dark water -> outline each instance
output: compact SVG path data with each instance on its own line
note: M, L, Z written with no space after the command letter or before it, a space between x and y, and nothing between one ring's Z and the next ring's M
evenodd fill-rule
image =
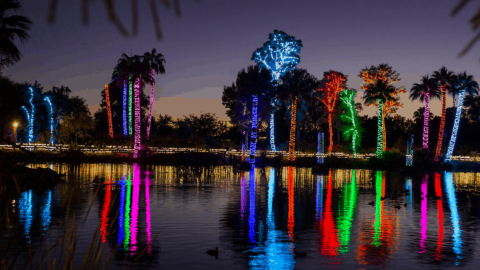
M160 166L140 166L88 164L73 167L64 165L45 165L67 175L67 181L45 192L26 191L8 207L10 227L16 233L2 236L1 245L5 245L9 237L17 237L32 247L34 260L46 262L46 250L53 245L67 224L74 224L78 241L75 249L74 266L80 267L91 244L98 240L103 251L102 259L115 250L110 268L120 268L125 264L133 263L133 268L146 269L313 269L323 268L354 269L390 269L451 268L478 269L480 262L480 205L478 185L480 173L436 173L417 178L408 178L389 172L361 170L333 170L322 176L313 175L310 169L287 167L281 169L257 168L247 172L236 172L230 167L218 167L208 170L188 171L183 168ZM21 248L13 245L8 251L7 263ZM65 259L58 248L51 251L59 264ZM97 176L107 183L99 187L90 183ZM205 251L219 247L218 260ZM25 260L28 255L21 255L19 261Z

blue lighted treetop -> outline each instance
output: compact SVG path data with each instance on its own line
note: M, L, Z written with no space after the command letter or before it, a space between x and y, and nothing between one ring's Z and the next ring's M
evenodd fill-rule
M268 69L272 74L272 80L277 81L284 74L295 67L300 61L300 57L299 55L301 47L303 47L301 40L296 40L295 37L289 35L282 31L274 30L274 32L269 34L269 41L265 42L263 46L254 52L251 60L253 60L262 67Z

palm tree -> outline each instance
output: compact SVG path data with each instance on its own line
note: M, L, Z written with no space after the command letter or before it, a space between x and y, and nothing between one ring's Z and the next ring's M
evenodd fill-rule
M134 61L133 57L130 57L124 53L122 53L121 57L118 61L112 75L112 80L116 81L118 86L122 87L123 84L123 118L124 136L132 135L133 131L132 122L132 78L131 74L133 71L133 61ZM127 81L129 85L129 92L127 92ZM127 117L127 105L128 107L128 120Z
M440 91L437 82L435 78L431 78L427 75L422 77L420 84L415 83L411 89L409 98L412 100L420 99L421 102L425 102L424 109L424 115L423 136L423 148L426 149L428 148L429 121L429 98L440 98Z
M146 52L143 56L143 60L148 64L151 70L151 82L150 105L149 109L148 122L146 138L148 141L150 134L151 122L153 102L154 102L154 91L155 79L154 77L155 73L158 74L164 74L165 70L164 66L165 60L162 54L158 53L157 52L155 48L153 48L151 54L150 52Z
M435 158L437 161L440 156L443 141L446 113L446 87L452 88L451 86L453 85L456 78L455 74L451 71L447 70L444 66L440 70L436 71L432 74L432 78L434 78L440 86L442 94L442 113L440 126L439 131L439 135L437 143Z
M459 90L459 94L458 105L456 109L456 113L455 118L454 125L447 152L445 161L450 161L453 153L459 126L461 113L463 108L463 100L466 93L471 96L478 95L479 85L474 79L473 75L468 75L464 72L458 74L454 84L455 88Z
M251 132L250 153L250 162L255 163L256 142L257 144L258 116L259 112L263 111L262 108L271 108L271 106L266 107L267 103L271 99L270 95L272 86L271 81L271 74L267 69L261 68L257 65L253 66L248 66L247 70L243 69L237 74L236 86L241 96L250 97L251 103ZM259 105L260 101L265 104Z
M309 73L304 69L294 69L285 74L281 79L282 83L278 88L279 93L278 94L282 103L290 103L291 121L289 151L288 161L295 161L295 138L297 114L297 105L305 106L312 103L313 99L313 94L319 86L319 82L317 78Z
M365 85L364 88L364 94L362 98L366 104L378 103L378 121L377 144L376 154L379 158L383 157L383 119L382 115L383 111L383 103L390 101L395 101L394 95L396 90L393 86L388 84L384 81L380 79L375 82L376 83Z
M147 62L143 61L142 57L137 55L129 58L124 52L114 71L113 76L117 82L129 80L131 86L133 81L134 96L130 95L129 99L131 104L134 97L135 104L134 113L135 117L134 122L135 122L134 129L134 146L135 144L134 158L138 158L138 152L140 148L141 133L140 128L140 112L141 108L140 101L140 93L143 89L146 83L152 83L152 80L150 72L150 67ZM129 109L129 121L132 122L132 107L130 104ZM124 105L125 103L125 95L124 97Z
M16 0L1 0L0 3L0 70L5 67L13 65L16 62L20 61L22 54L14 42L17 37L22 44L30 38L27 31L29 31L32 25L32 21L25 17L24 16L16 15L7 16L9 12L15 12L21 9L21 4Z

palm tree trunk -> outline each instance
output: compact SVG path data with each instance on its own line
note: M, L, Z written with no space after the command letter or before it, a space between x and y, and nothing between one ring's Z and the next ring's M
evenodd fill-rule
M459 96L458 101L458 105L456 109L456 114L455 118L454 125L448 148L445 161L449 161L451 160L451 156L453 153L454 148L458 131L460 120L461 113L463 108L463 100L465 92L465 90L461 90Z
M127 136L128 134L127 109L127 99L128 95L127 88L127 83L125 79L124 81L123 98L123 120L124 136Z
M132 91L133 92L132 86L133 82L132 81L132 77L129 77L129 104L128 108L129 128L129 135L131 136L133 133L133 123L132 119L133 95Z
M329 110L328 113L329 132L329 142L328 153L330 154L332 152L333 148L333 136L332 119L332 113L334 112Z
M384 111L382 114L382 134L383 138L382 143L382 151L386 151L386 134L385 121L385 117L386 113Z
M258 96L256 95L252 95L252 110L251 115L252 113L251 133L250 152L250 161L251 163L255 163L256 144L257 142L257 126L258 116L257 112L258 104Z
M136 77L134 86L135 102L135 127L134 148L134 158L138 158L139 157L140 143L141 139L140 120L140 79Z
M446 85L442 84L441 86L442 94L442 114L439 132L439 137L437 143L435 158L437 160L439 159L441 152L444 134L445 121L446 113Z
M289 146L289 155L288 160L290 161L294 161L295 159L295 141L296 121L296 110L297 102L297 98L296 96L292 98L291 117L290 139Z
M154 71L152 68L151 73L151 81L152 79L151 86L150 103L148 119L148 123L147 130L146 139L149 140L151 126L152 110L154 99L154 86L155 82L154 75Z
M379 99L378 102L378 122L377 141L376 157L381 158L383 157L383 128L382 130L383 122L383 101Z
M427 149L428 148L428 144L429 126L429 93L425 93L424 95L425 97L424 116L423 136L423 149Z

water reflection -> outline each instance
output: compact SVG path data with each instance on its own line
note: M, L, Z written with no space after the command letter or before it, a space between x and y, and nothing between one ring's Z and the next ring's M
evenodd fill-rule
M455 193L455 189L452 178L452 173L448 172L445 172L445 187L447 195L448 202L451 213L451 219L453 230L453 250L456 255L455 265L459 265L460 261L459 260L463 259L462 254L462 242L461 235L462 231L460 228L460 219L457 206L457 202Z
M205 169L183 169L164 166L116 165L83 165L78 168L47 164L54 169L65 170L71 182L78 178L89 184L95 175L109 180L100 186L100 192L95 193L96 187L85 185L85 203L76 205L79 219L83 219L91 198L99 208L91 211L100 218L91 219L80 229L82 237L89 239L96 228L100 228L100 238L106 249L120 248L121 256L114 257L120 264L127 257L133 261L141 256L143 262L157 260L164 268L173 269L194 265L206 269L216 268L289 269L320 265L341 268L399 268L407 259L414 269L434 264L443 267L453 264L474 268L473 258L479 254L477 232L480 228L478 213L479 197L467 195L477 194L479 173L446 173L424 174L418 177L406 177L381 171L351 170L330 170L327 175L314 175L310 169L289 167L278 169L252 167L251 171L235 173L232 168L223 166ZM40 236L57 235L56 224L65 220L61 202L68 201L68 186L61 184L53 190L37 194L31 190L23 192L14 205L12 215L26 242L41 242ZM218 262L203 251L219 245L221 252ZM78 244L79 254L87 252L88 244ZM307 251L306 257L296 257L297 251ZM151 236L162 231L157 238Z

